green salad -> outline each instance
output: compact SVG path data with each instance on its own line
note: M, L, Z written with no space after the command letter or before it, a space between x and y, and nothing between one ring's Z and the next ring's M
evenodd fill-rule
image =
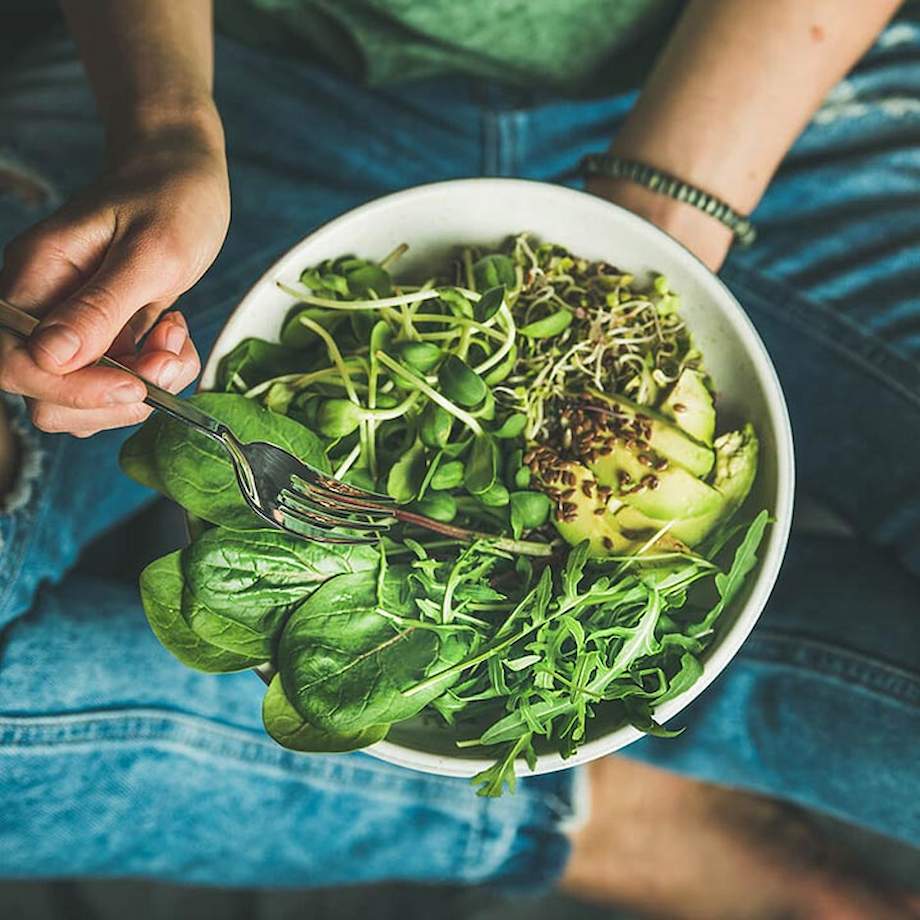
M517 759L533 766L542 752L571 756L587 738L591 719L603 711L605 728L623 723L660 736L673 734L654 721L655 708L694 685L721 616L751 572L769 519L766 511L736 520L756 476L759 443L751 424L720 433L710 381L665 277L644 286L626 272L521 235L495 250L463 249L431 278L398 283L391 272L407 247L401 246L380 263L347 255L304 270L295 286L281 285L293 302L274 342L246 338L221 360L215 390L192 398L245 441L266 440L355 485L390 494L399 504L401 521L372 545L322 544L271 529L248 510L220 445L162 415L153 416L123 447L121 463L127 473L186 508L194 538L189 546L148 565L139 582L145 610L158 639L182 662L201 671L226 672L259 666L271 679L262 705L266 731L283 746L303 752L352 751L384 739L395 724L414 718L495 763L473 779L482 795L513 787Z

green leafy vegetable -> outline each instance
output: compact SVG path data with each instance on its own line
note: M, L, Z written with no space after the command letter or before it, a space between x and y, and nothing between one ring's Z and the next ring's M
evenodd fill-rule
M464 482L466 489L473 495L483 495L495 485L498 474L498 468L500 456L498 448L494 440L489 435L481 435L475 439L465 468Z
M217 389L221 391L244 393L258 384L280 374L293 374L303 370L303 355L296 350L255 338L247 338L242 341L221 360L217 372Z
M283 632L279 649L280 671L285 693L300 714L321 729L339 734L356 733L383 724L409 719L446 688L448 682L438 682L427 692L408 699L402 691L432 670L459 658L467 648L462 634L440 634L413 624L413 601L404 591L407 571L393 568L387 575L385 596L378 598L377 576L373 573L342 575L329 580L293 612Z
M489 390L481 377L477 374L460 358L455 355L449 355L444 362L439 370L438 377L442 392L445 397L464 407L474 407L479 405L485 400Z
M188 626L183 616L184 581L179 550L154 561L146 567L140 577L140 593L146 615L152 630L162 644L182 663L197 670L208 672L231 672L253 667L266 660L260 656L253 657L230 652L203 639Z
M321 730L308 723L291 704L285 695L279 674L274 676L263 700L262 713L263 723L269 735L285 748L305 752L345 752L362 748L383 739L389 729L388 725L373 726L355 734L345 735Z
M231 462L222 445L159 412L155 415L135 434L125 442L120 455L121 468L132 478L165 494L194 515L212 523L234 528L256 528L265 526L249 509L240 493ZM240 395L205 393L191 398L192 403L229 426L243 442L263 440L288 450L300 459L324 471L331 470L321 442L311 431L295 421L262 408L255 402Z
M473 276L477 290L485 292L500 287L510 289L515 287L517 282L517 276L514 262L505 254L491 254L481 257L473 266Z
M272 632L278 618L288 607L301 601L317 587L335 576L376 570L379 556L374 547L363 545L320 544L296 538L277 530L228 531L221 529L210 529L186 549L183 564L188 585L197 600L215 612L264 632Z

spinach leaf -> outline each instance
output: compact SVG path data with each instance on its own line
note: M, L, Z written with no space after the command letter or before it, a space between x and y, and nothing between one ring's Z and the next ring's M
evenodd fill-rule
M377 549L367 545L323 544L292 537L275 530L231 531L212 528L185 550L183 565L189 587L197 600L225 618L250 627L262 635L272 635L289 607L301 601L320 584L337 575L376 570L379 559Z
M140 430L125 442L120 455L121 469L135 480L160 491L195 515L213 523L236 529L262 528L265 524L251 512L240 493L231 463L223 448L209 438L159 412L151 417ZM298 458L328 473L329 467L321 442L311 431L295 421L267 410L241 395L206 393L190 398L193 404L227 424L238 438L245 442L263 440L288 450Z
M268 734L285 748L305 752L346 752L366 747L384 738L389 729L389 725L377 725L351 735L335 734L314 727L293 707L285 695L280 676L276 674L272 680L263 700L262 713L263 723Z
M147 618L153 632L166 649L185 665L202 671L216 673L242 670L262 663L267 657L241 655L217 646L198 635L187 623L183 615L184 581L179 550L152 562L140 575L140 594Z
M187 626L201 639L217 647L236 654L264 661L271 660L276 637L283 623L279 617L268 626L260 629L243 622L225 616L212 610L197 600L194 594L186 583L182 595L181 612Z
M452 681L445 680L410 698L403 695L403 689L416 684L433 670L441 670L461 658L469 646L462 630L444 633L424 628L415 616L414 604L407 587L408 567L395 566L385 573L383 597L378 598L378 580L376 572L339 575L326 582L293 612L284 629L279 646L279 669L286 696L305 719L320 729L337 734L355 734L381 724L407 720L444 691Z

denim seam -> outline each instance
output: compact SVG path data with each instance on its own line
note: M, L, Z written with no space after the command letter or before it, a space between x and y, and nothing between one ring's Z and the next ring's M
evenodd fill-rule
M886 698L891 701L920 709L920 678L902 669L817 640L779 631L758 629L757 634L751 636L742 648L741 656L771 663L776 663L844 683L851 689L855 682L863 690Z
M824 345L856 363L864 370L898 393L915 406L920 408L920 395L896 377L896 372L905 377L910 375L913 366L881 339L850 323L847 318L833 311L822 302L805 297L798 291L753 269L732 267L723 274L731 289L742 288L762 305L769 314L782 321L788 322ZM833 335L829 329L818 328L804 317L807 310L819 314L824 326L837 326L845 339ZM773 288L787 300L783 306L791 309L778 309L759 287ZM877 355L874 360L865 345L872 346L892 368L890 372L880 366Z
M50 716L0 716L0 757L10 752L57 753L64 749L76 751L85 748L98 753L101 745L121 748L154 745L187 753L230 760L266 769L280 770L285 776L327 781L340 790L347 774L359 780L362 790L379 785L389 791L410 787L420 778L416 771L400 768L405 775L401 781L394 773L394 768L365 755L327 757L320 755L308 758L282 749L259 734L186 714L151 708L124 709ZM524 819L535 806L542 807L543 793L535 788L515 804L508 803L516 820ZM425 774L428 786L456 792L455 781L435 774ZM554 803L547 803L549 816L555 812ZM478 820L481 824L486 817L484 807ZM361 757L359 766L350 757Z

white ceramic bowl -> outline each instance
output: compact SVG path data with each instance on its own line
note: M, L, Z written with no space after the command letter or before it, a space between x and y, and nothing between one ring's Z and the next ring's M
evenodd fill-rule
M738 599L720 620L717 637L705 655L703 675L691 689L655 710L658 722L668 721L706 689L732 659L756 623L778 574L791 523L794 477L792 437L784 397L773 366L761 340L743 309L723 283L679 243L635 215L589 194L554 185L511 179L466 179L421 186L384 197L349 212L314 231L274 264L250 290L226 323L204 368L202 388L212 387L219 359L246 336L277 340L281 322L292 301L274 282L296 283L302 268L347 253L380 259L402 241L410 244L409 253L399 262L399 272L406 277L420 278L460 244L496 245L509 235L527 231L590 259L603 259L641 278L651 271L666 274L671 288L681 295L682 310L718 389L719 429L724 430L746 419L754 423L761 442L761 462L749 509L769 508L774 521L761 548L759 563ZM367 749L375 757L410 768L445 775L470 776L491 763L481 752L455 749L453 735L420 718L393 727L387 740ZM535 773L544 773L584 763L617 750L642 737L636 729L605 723L603 708L589 725L589 736L576 755L566 761L554 752L541 753ZM530 771L520 762L519 774Z

